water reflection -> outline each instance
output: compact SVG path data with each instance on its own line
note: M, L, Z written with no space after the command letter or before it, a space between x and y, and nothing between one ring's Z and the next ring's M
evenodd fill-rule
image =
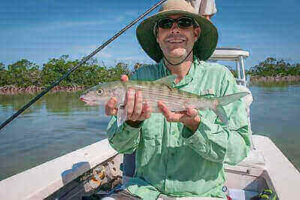
M283 81L280 81L276 82L264 82L250 83L250 87L252 86L256 87L273 88L282 88L282 87L284 88L292 86L299 86L300 84L299 82L291 82Z
M27 94L23 95L17 94L19 95L0 95L0 104L1 108L4 112L15 111L19 110L19 109L27 103L28 103L30 99L34 98L34 95ZM42 107L42 103L43 104L41 100L39 100L27 110L26 109L25 113L29 113Z
M300 138L298 120L300 117L300 85L291 85L287 87L271 87L267 88L263 87L250 87L254 98L254 102L251 106L251 117L252 127L254 134L258 134L267 136L271 138L275 143L292 162L300 170Z
M80 93L61 93L48 94L43 97L27 111L25 112L3 129L1 130L0 149L0 160L6 162L0 162L0 180L14 174L75 150L103 139L105 137L105 131L109 118L105 116L102 108L86 106L79 99ZM20 95L8 96L0 95L0 122L2 122L31 100L35 95Z
M75 109L72 108L77 108L77 111L87 111L91 108L87 106L86 105L85 107L83 102L79 100L80 94L81 93L54 93L46 96L45 100L46 108L48 112L61 113L68 115Z
M103 139L105 137L106 128L109 118L104 115L103 108L86 106L79 100L80 92L76 93L67 93L62 92L49 94L43 97L37 102L27 111L2 130L0 136L0 180L27 169L47 161ZM276 144L298 169L300 168L300 138L298 122L300 118L300 84L286 87L265 87L251 86L250 88L254 97L254 101L251 107L252 128L255 134L265 135L271 138ZM2 122L10 116L35 96L33 95L18 95L10 96L0 95L0 122Z
M32 105L29 109L24 112L26 113L30 113L38 111L43 109L45 105L47 112L60 113L68 115L73 112L74 108L79 111L89 111L94 109L89 106L85 106L83 102L79 100L81 92L72 93L60 92L55 93L51 93L47 94ZM15 111L19 110L23 106L29 102L29 101L35 97L35 95L29 94L19 94L17 95L0 95L0 104L1 108L4 112Z

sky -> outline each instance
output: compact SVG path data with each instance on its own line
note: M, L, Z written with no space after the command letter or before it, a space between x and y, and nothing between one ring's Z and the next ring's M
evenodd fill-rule
M40 65L47 62L51 58L57 58L63 55L69 55L71 59L79 59L87 55L153 5L160 1L156 0L38 0L0 0L0 61L6 65L11 64L23 58ZM300 9L300 0L216 0L218 12L211 20L218 29L219 35L218 47L238 47L250 52L250 56L245 62L248 69L271 56L280 59L293 63L300 62L300 18L298 13ZM136 25L114 41L96 56L98 61L108 66L113 66L119 62L124 62L132 66L137 62L144 63L154 63L143 51L136 40L135 31ZM149 16L157 12L153 11Z

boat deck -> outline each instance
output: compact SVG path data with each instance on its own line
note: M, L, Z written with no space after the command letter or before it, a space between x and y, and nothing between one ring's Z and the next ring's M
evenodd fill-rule
M0 199L54 199L59 196L62 199L81 199L81 195L88 195L94 193L101 182L109 182L110 186L118 184L121 180L119 167L122 160L122 156L117 154L109 145L107 140L103 140L63 156L47 162L43 164L6 179L0 182ZM248 158L236 166L225 166L227 178L226 186L231 189L243 189L249 191L259 192L263 188L269 188L276 192L280 199L288 200L300 196L300 191L298 187L300 184L300 175L297 170L282 153L269 138L262 136L254 135L253 140L255 149L250 154ZM106 174L113 178L102 178L104 168ZM197 198L200 199L214 199L212 198Z

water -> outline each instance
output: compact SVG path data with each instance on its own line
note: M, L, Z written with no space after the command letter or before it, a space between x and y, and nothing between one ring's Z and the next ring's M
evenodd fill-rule
M300 116L300 85L289 85L291 86L275 87L250 87L254 98L254 101L251 107L251 115L252 127L254 134L264 135L270 137L291 162L292 162L297 169L300 170L300 128L299 124Z
M105 116L103 110L98 107L92 107L86 106L79 99L80 93L57 93L55 94L48 94L37 102L36 104L6 127L1 131L0 138L0 180L60 156L75 150L101 140L105 138L105 131L109 118ZM2 122L31 99L32 95L0 96L0 121Z
M105 138L105 131L109 118L104 115L103 108L85 106L83 102L79 101L80 93L56 93L46 95L27 111L2 130L0 136L0 180L60 156L77 149L101 140ZM269 136L298 169L300 169L300 136L298 127L300 116L300 85L283 87L250 87L255 100L251 107L252 127L254 134L259 134ZM8 96L0 95L0 122L2 122L18 109L30 100L34 96L30 95L24 95Z

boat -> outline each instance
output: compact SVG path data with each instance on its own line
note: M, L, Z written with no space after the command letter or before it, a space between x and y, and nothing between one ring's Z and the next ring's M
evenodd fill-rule
M123 156L110 147L108 140L105 139L57 158L49 161L8 178L0 182L0 199L6 200L11 200L24 199L28 200L43 199L83 199L100 196L113 188L117 187L129 177L122 177L122 164ZM226 181L224 189L233 200L247 200L254 196L259 194L264 191L270 190L281 200L295 200L300 198L300 173L268 137L257 135L252 135L252 146L248 157L236 166L225 165ZM217 48L210 59L211 62L220 61L231 61L236 64L237 82L241 90L245 90L249 91L245 74L244 60L249 56L249 52L238 48ZM251 97L245 100L248 106L250 106L252 99ZM199 197L198 200L215 199L219 198L209 198ZM190 199L188 198L176 198L179 199Z

